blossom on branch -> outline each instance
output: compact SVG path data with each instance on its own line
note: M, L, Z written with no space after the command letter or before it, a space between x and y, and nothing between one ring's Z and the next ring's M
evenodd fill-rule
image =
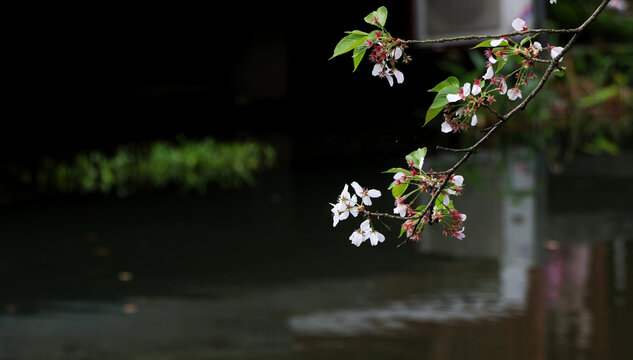
M355 194L350 196L347 183L344 187L338 198L338 202L335 204L329 204L333 206L332 207L331 211L333 214L333 226L335 227L339 221L344 220L348 218L351 213L355 217L358 215L359 207L357 203L357 198Z
M507 91L508 98L513 101L517 99L518 98L522 98L522 95L520 89L519 90L518 86Z
M465 238L465 234L463 233L465 229L465 227L462 227L462 229L453 232L453 236L460 240L464 239Z
M550 45L548 45L548 50L549 48L552 59L554 59L558 58L563 50L563 48L561 47L553 47ZM562 61L562 56L559 60L559 62Z
M395 204L396 206L393 211L393 213L400 215L401 217L405 217L407 213L408 209L408 205L404 204L405 199L404 197L400 197L395 200Z
M493 78L494 74L494 70L493 70L492 66L488 66L486 72L482 78L485 80L489 80Z
M404 74L398 70L394 68L393 69L389 68L383 63L375 64L375 65L372 71L372 76L378 76L382 78L386 78L391 87L394 84L393 77L395 77L398 84L401 84L404 80Z
M357 246L357 247L361 245L361 243L365 241L366 240L365 233L361 230L363 229L356 229L349 238L350 241L351 239L351 243Z
M374 229L371 225L370 221L368 219L361 223L360 230L364 233L365 239L369 239L372 246L376 246L378 243L386 241L385 240L385 236L379 232Z
M503 95L508 91L508 89L506 81L506 77L504 77L502 76L500 80L500 86L498 89L500 94Z
M477 116L476 114L472 114L474 115L472 116L470 125L472 126L476 126L478 122Z
M452 103L463 99L470 95L471 87L470 83L465 83L458 91L456 94L447 94L446 97L447 100Z
M482 87L483 86L485 85L485 79L483 82L482 79L475 79L473 83L472 90L472 95L477 95L481 93Z
M449 123L445 120L441 125L441 131L444 133L448 133L453 131L453 128L450 123Z
M527 31L528 29L528 28L525 21L524 20L520 18L517 18L512 21L512 27L517 31Z
M356 194L357 195L361 198L361 202L365 205L369 206L372 205L371 197L372 198L377 198L381 196L381 192L379 190L363 188L355 181L351 183L351 185L354 189Z

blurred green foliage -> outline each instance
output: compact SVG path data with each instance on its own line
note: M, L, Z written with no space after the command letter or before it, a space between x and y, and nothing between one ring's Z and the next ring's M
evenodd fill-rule
M157 141L152 143L121 146L117 148L109 155L100 150L79 153L69 160L63 161L47 158L34 170L15 170L13 174L18 176L21 183L36 185L39 190L67 193L109 193L113 192L120 196L125 196L142 189L154 190L175 187L185 191L205 192L209 184L216 184L223 188L233 188L254 183L254 173L271 166L274 162L275 152L272 147L251 141L224 143L208 138L201 140L192 140L180 137L177 142Z
M633 75L633 13L605 9L591 26L586 30L563 60L565 71L564 76L550 78L545 86L523 111L519 113L500 130L504 134L490 139L496 146L528 145L546 154L550 169L558 169L571 160L578 151L593 154L617 154L623 146L633 146L633 94L631 86ZM573 28L582 23L595 9L595 2L574 1L570 0L548 7L547 28ZM485 59L478 51L470 51L466 54L450 53L439 63L439 67L457 76L464 81L479 77L483 74ZM562 45L570 38L568 34L554 35L541 35L536 39L543 44ZM519 103L510 101L506 97L500 96L495 106L499 112L505 113ZM483 129L497 120L490 114L485 113L479 117L479 126ZM471 132L462 140L470 144L477 132ZM537 79L523 92L524 96L537 85Z

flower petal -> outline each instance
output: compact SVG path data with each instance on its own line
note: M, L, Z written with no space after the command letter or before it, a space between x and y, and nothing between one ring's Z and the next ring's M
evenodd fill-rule
M401 71L397 70L395 70L394 69L393 74L396 78L398 84L399 84L403 83L404 79L404 75Z
M446 97L449 102L455 102L461 100L461 97L457 94L447 94Z
M519 18L515 18L512 22L512 27L517 31L523 31L527 30L526 22L523 19Z
M371 230L371 226L370 221L371 220L367 219L363 221L360 226L361 231L367 231Z
M474 95L478 95L481 91L481 87L478 85L473 85L472 90L472 94Z
M490 43L490 45L494 47L498 46L504 41L506 40L502 38L500 39L492 40Z
M492 78L494 74L494 69L493 71L492 66L488 66L490 67L487 67L487 70L483 77L483 79L488 80L492 79Z
M463 96L465 97L469 96L471 91L471 87L470 83L465 83L462 89L463 89Z
M555 58L559 57L563 49L562 47L553 47L551 50L551 55L552 59L557 59ZM562 61L562 56L559 60L559 62Z
M441 126L441 131L444 133L448 133L453 131L451 130L453 130L451 125L445 121L444 121Z
M395 59L397 60L398 59L401 57L403 52L402 52L401 48L397 47L391 52L391 56Z
M379 64L375 64L372 70L372 75L375 76L379 76L382 71L382 66Z
M356 195L361 196L362 196L362 192L363 190L361 186L355 181L351 183L352 188L355 190Z

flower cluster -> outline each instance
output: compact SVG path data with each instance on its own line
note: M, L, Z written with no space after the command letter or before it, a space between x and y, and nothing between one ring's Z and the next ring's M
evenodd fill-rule
M372 71L372 75L387 79L390 86L393 86L395 80L399 84L403 83L404 79L404 74L396 68L398 60L404 63L411 61L411 57L405 53L407 46L406 42L400 39L395 38L385 29L388 13L386 7L382 6L376 10L369 14L364 19L365 22L377 28L369 33L359 30L349 31L346 36L342 38L336 46L333 54L331 58L341 55L348 52L353 52L354 72L365 55L369 51L368 57L373 66Z
M465 238L463 221L468 217L456 210L450 197L458 195L462 192L464 178L460 175L451 175L447 180L447 175L430 171L426 172L422 169L426 152L425 147L412 153L406 157L408 168L394 168L387 172L395 172L392 183L389 188L391 189L395 199L395 207L392 212L406 219L402 225L400 235L405 235L409 240L420 241L425 224L440 224L443 228L443 233L461 239ZM426 209L425 205L417 206L415 205L421 193L427 193L432 196L437 196L432 209Z
M404 63L408 63L412 59L404 51L408 46L400 39L395 39L389 35L385 35L379 31L375 33L375 40L367 40L366 46L372 50L368 58L374 65L372 71L372 75L387 79L391 87L394 83L393 77L400 85L404 80L404 74L396 68L397 61L401 59Z
M507 37L485 41L474 47L486 47L484 54L487 60L485 74L480 78L474 79L472 85L468 82L457 88L457 92L445 94L448 104L442 109L444 120L441 126L441 131L445 133L463 131L469 126L476 126L478 122L476 111L482 106L486 106L495 102L498 95L506 95L511 102L524 97L520 89L527 85L529 81L537 78L532 69L537 58L544 48L539 42L531 40L537 35L532 35L525 38L518 43ZM505 75L498 74L510 61L512 57L521 65L516 69ZM528 30L526 22L520 18L515 18L511 26L517 31L523 32ZM562 60L560 55L564 48L547 45L548 49L552 58ZM512 88L508 84L510 76L514 78Z
M377 198L381 196L381 192L379 190L363 188L356 182L352 182L351 185L354 190L355 194L351 195L347 184L345 184L343 190L339 196L336 204L330 204L332 207L331 211L333 215L333 226L335 227L339 221L347 219L350 214L354 217L358 216L359 212L364 212L366 206L372 206L372 198ZM361 223L360 229L355 230L349 238L354 245L359 246L368 238L373 246L385 240L384 235L374 229L369 218Z

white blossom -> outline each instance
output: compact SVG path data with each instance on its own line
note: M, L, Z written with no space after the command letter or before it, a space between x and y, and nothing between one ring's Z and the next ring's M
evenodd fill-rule
M394 173L393 179L399 182L403 182L406 177L406 174L403 172L399 172L395 174Z
M492 67L493 66L489 66L488 65L487 70L483 77L484 80L488 80L492 79L493 75L494 75L494 71Z
M471 93L474 95L477 95L481 93L482 89L481 87L485 85L485 80L483 81L480 79L476 79L473 84Z
M627 9L628 8L628 4L626 0L611 0L607 5L608 7L619 11L623 11Z
M404 74L400 71L396 69L392 69L388 68L385 64L381 63L377 63L372 70L372 75L387 79L390 86L393 86L394 80L393 82L393 77L395 77L398 84L401 84L404 80Z
M441 125L441 131L444 133L448 133L453 131L452 126L446 121L444 121Z
M352 244L356 245L357 247L361 245L361 243L365 241L366 239L364 232L360 229L356 229L349 238L350 241L351 239Z
M347 183L344 187L338 198L338 202L335 204L329 204L333 206L332 207L331 211L333 214L333 226L337 225L339 221L344 220L348 218L351 213L355 218L358 214L359 208L357 202L357 198L355 194L350 196Z
M365 220L362 224L361 222L360 230L364 233L365 237L365 239L369 239L372 246L376 246L379 242L384 242L385 238L385 236L379 232L372 228L369 220Z
M490 44L490 45L494 47L498 46L504 41L506 40L503 38L500 39L496 39L491 41Z
M501 83L499 89L499 93L502 95L506 94L507 90L508 90L507 85L507 84L504 77L501 77Z
M395 202L396 208L394 208L393 213L398 214L402 217L405 217L406 214L408 209L408 206L404 204L404 198L401 197L397 199L396 200Z
M455 175L452 177L452 181L455 186L462 187L464 179L463 176L459 175Z
M550 51L550 52L552 59L556 59L561 53L563 49L562 47L552 47ZM562 56L559 60L559 62L562 61Z
M390 56L395 59L397 60L398 59L401 57L403 53L401 48L397 47L395 49L391 51Z
M475 113L472 117L470 125L472 126L476 126L478 122L477 116Z
M458 91L456 94L447 94L446 97L449 102L455 102L461 100L470 95L471 87L470 83L465 83Z
M397 83L399 84L403 83L404 79L404 74L400 71L396 69L393 69L389 75L393 75L396 79ZM392 81L388 81L390 82L391 85L392 83ZM388 79L389 80L390 80L389 76Z
M366 205L368 206L372 205L371 197L372 198L377 198L381 196L381 192L379 190L363 188L355 181L351 183L351 185L354 189L357 195L361 198L361 202Z
M344 220L348 218L350 213L355 218L358 214L357 198L356 195L352 195L350 201L344 203L342 202L338 202L339 218L340 220Z
M519 18L515 18L512 22L512 27L517 31L524 31L528 30L528 28L525 21L523 19Z
M522 98L522 95L520 90L518 90L520 89L516 87L509 90L508 90L507 94L509 99L513 101L517 99L518 98Z

